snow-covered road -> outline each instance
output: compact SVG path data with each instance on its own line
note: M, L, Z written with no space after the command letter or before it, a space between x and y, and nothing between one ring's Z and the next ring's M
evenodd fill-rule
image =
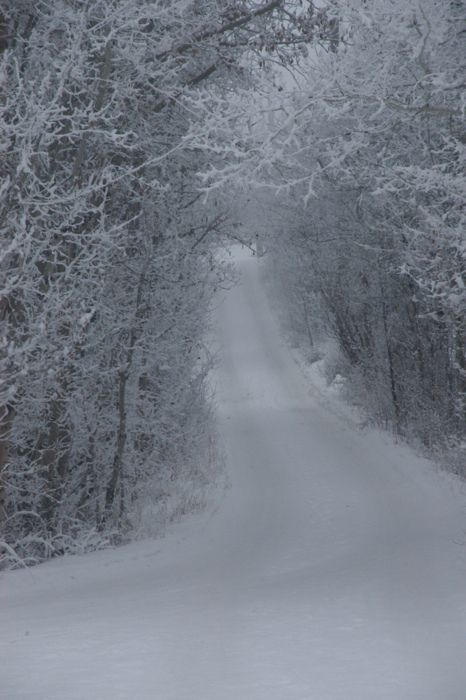
M219 422L231 485L216 511L190 518L163 540L136 544L113 551L55 561L32 570L2 574L0 581L0 699L14 700L466 700L466 496L454 479L434 474L429 465L374 431L359 431L337 411L329 411L308 385L281 339L260 283L257 260L237 251L241 280L219 307L218 336L223 356L217 373Z

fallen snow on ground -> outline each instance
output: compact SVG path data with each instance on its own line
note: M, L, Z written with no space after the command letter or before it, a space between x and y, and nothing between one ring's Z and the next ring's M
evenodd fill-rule
M218 417L231 485L216 509L187 519L162 540L134 544L114 550L59 560L28 570L1 574L0 698L12 700L466 700L466 495L461 484L451 477L436 474L430 464L376 431L359 431L321 388L310 386L281 339L260 283L257 260L238 249L234 254L242 279L218 307L218 337L222 360L215 377L218 395Z

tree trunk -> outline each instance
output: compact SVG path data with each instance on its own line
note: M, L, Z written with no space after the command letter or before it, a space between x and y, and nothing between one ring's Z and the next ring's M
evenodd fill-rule
M134 351L138 333L137 327L146 275L150 259L149 255L144 264L139 278L136 295L134 315L129 338L128 348L124 365L118 372L118 421L116 447L110 479L106 490L105 501L104 524L110 522L118 489L120 489L120 502L117 522L120 526L125 512L124 485L124 456L127 438L127 394L128 382L132 367L134 356Z
M380 289L382 320L384 332L384 338L386 349L387 365L390 391L394 413L394 425L395 431L398 435L401 430L401 419L399 399L397 390L394 363L394 355L392 347L388 325L387 308L385 301L385 291L380 272L380 265L378 262L378 273Z

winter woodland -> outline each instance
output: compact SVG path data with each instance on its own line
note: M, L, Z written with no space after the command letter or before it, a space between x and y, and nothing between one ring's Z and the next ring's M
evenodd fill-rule
M5 566L27 565L64 553L77 553L157 532L178 515L201 506L205 489L214 481L219 460L207 377L215 359L206 341L210 309L217 287L230 283L230 271L217 251L235 239L249 244L257 232L265 252L263 262L292 342L313 361L328 349L327 374L343 376L346 394L373 421L442 458L453 470L466 474L466 244L465 211L466 7L460 0L116 0L2 0L0 10L0 559Z

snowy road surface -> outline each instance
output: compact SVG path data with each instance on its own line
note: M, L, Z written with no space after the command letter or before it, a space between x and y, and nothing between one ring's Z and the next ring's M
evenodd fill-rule
M237 252L241 283L229 292L219 310L218 332L223 354L218 374L219 419L231 485L216 512L191 518L162 540L50 563L31 570L1 574L0 699L9 700L466 700L466 498L452 478L435 475L428 465L375 431L359 431L313 395L281 340L258 279L256 260Z

